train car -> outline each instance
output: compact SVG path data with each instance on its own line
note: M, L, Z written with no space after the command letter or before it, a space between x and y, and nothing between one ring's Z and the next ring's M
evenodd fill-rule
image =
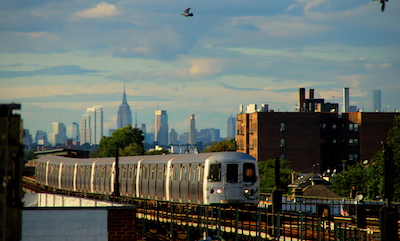
M238 152L216 152L212 153L155 155L119 157L119 183L120 195L133 198L197 204L248 204L257 205L259 201L259 186L257 162L252 156ZM38 159L38 165L36 169L36 179L38 183L56 189L87 193L113 195L116 175L116 161L114 157L108 158L72 158L56 156L43 156Z

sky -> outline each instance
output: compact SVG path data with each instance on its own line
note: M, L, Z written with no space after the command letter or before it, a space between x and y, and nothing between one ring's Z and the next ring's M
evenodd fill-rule
M387 111L400 110L400 0L389 0L383 13L379 1L361 0L287 0L283 1L261 0L201 0L109 0L105 1L85 0L56 1L36 0L0 0L0 103L21 103L21 114L24 128L34 135L37 130L43 130L50 134L52 122L62 122L67 126L74 122L78 123L87 108L97 105L103 106L104 116L104 133L116 128L117 113L125 86L128 103L138 124L146 123L148 133L153 123L155 109L167 110L170 129L174 128L180 134L189 131L189 115L195 114L197 129L216 128L221 130L221 137L226 137L227 119L239 113L239 105L258 104L268 104L270 111L296 111L299 88L315 89L315 98L323 98L328 102L342 103L343 87L350 87L350 105L354 105L365 111L372 111L373 90L382 90L382 108ZM194 17L185 17L180 14L189 6Z

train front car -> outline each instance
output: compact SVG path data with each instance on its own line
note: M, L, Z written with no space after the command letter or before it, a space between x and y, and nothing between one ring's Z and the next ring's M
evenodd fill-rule
M206 204L228 204L232 205L239 204L246 204L257 205L259 201L259 184L257 160L250 155L238 152L223 152L221 153L216 153L207 158L205 165L205 173L206 177L204 181L204 200Z

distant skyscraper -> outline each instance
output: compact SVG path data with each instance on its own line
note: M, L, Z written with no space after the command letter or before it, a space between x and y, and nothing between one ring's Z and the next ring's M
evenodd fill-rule
M373 93L373 112L381 112L381 90L374 90Z
M227 138L236 138L236 122L235 118L231 116L231 117L228 118L227 125Z
M81 140L82 145L83 144L87 142L91 144L99 144L101 139L103 136L103 110L101 106L94 106L91 108L87 108L86 112L83 116L81 120L81 130L83 129L83 125L85 126L85 142L83 142L84 140ZM81 132L81 138L82 136L83 132L82 134Z
M347 87L343 88L343 101L342 112L345 113L349 112L350 99L349 94L349 89L350 88Z
M178 133L173 129L171 129L169 135L169 144L174 145L176 145L178 141Z
M33 139L31 134L30 133L29 129L23 129L24 131L23 143L26 149L27 147L29 148L33 143Z
M158 142L159 145L168 145L168 116L166 111L164 110L156 110L155 113L155 120L154 129L155 141Z
M66 140L66 128L64 124L62 123L57 122L53 122L52 125L52 132L50 135L50 141L53 146L60 144L64 145Z
M89 127L90 119L90 115L86 114L84 114L80 120L80 141L81 145L85 144L86 143L90 143L90 131Z
M49 145L48 139L47 137L47 133L45 131L39 130L36 133L35 139L35 143L40 146L45 146Z
M124 127L128 125L131 125L132 127L132 114L129 106L126 99L125 87L124 85L124 90L122 103L119 107L117 121L117 128L119 129Z
M182 145L188 144L189 140L189 133L185 132L187 133L179 134L179 144Z
M79 129L79 125L75 122L72 123L72 124L67 127L67 137L73 140L74 141L79 141L80 139Z
M190 116L190 120L189 137L189 144L193 144L192 145L196 144L196 131L195 122L195 118L194 114L191 114Z

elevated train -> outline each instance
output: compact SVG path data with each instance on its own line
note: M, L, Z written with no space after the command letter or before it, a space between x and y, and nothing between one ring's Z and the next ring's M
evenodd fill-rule
M246 204L257 205L259 201L259 191L258 168L256 159L249 155L238 152L215 152L213 153L156 155L119 157L119 183L120 195L126 197L186 203L211 205L216 204ZM109 195L113 194L116 175L116 161L114 157L108 158L72 158L56 156L44 156L39 158L35 173L36 180L40 184L56 189L78 192Z

